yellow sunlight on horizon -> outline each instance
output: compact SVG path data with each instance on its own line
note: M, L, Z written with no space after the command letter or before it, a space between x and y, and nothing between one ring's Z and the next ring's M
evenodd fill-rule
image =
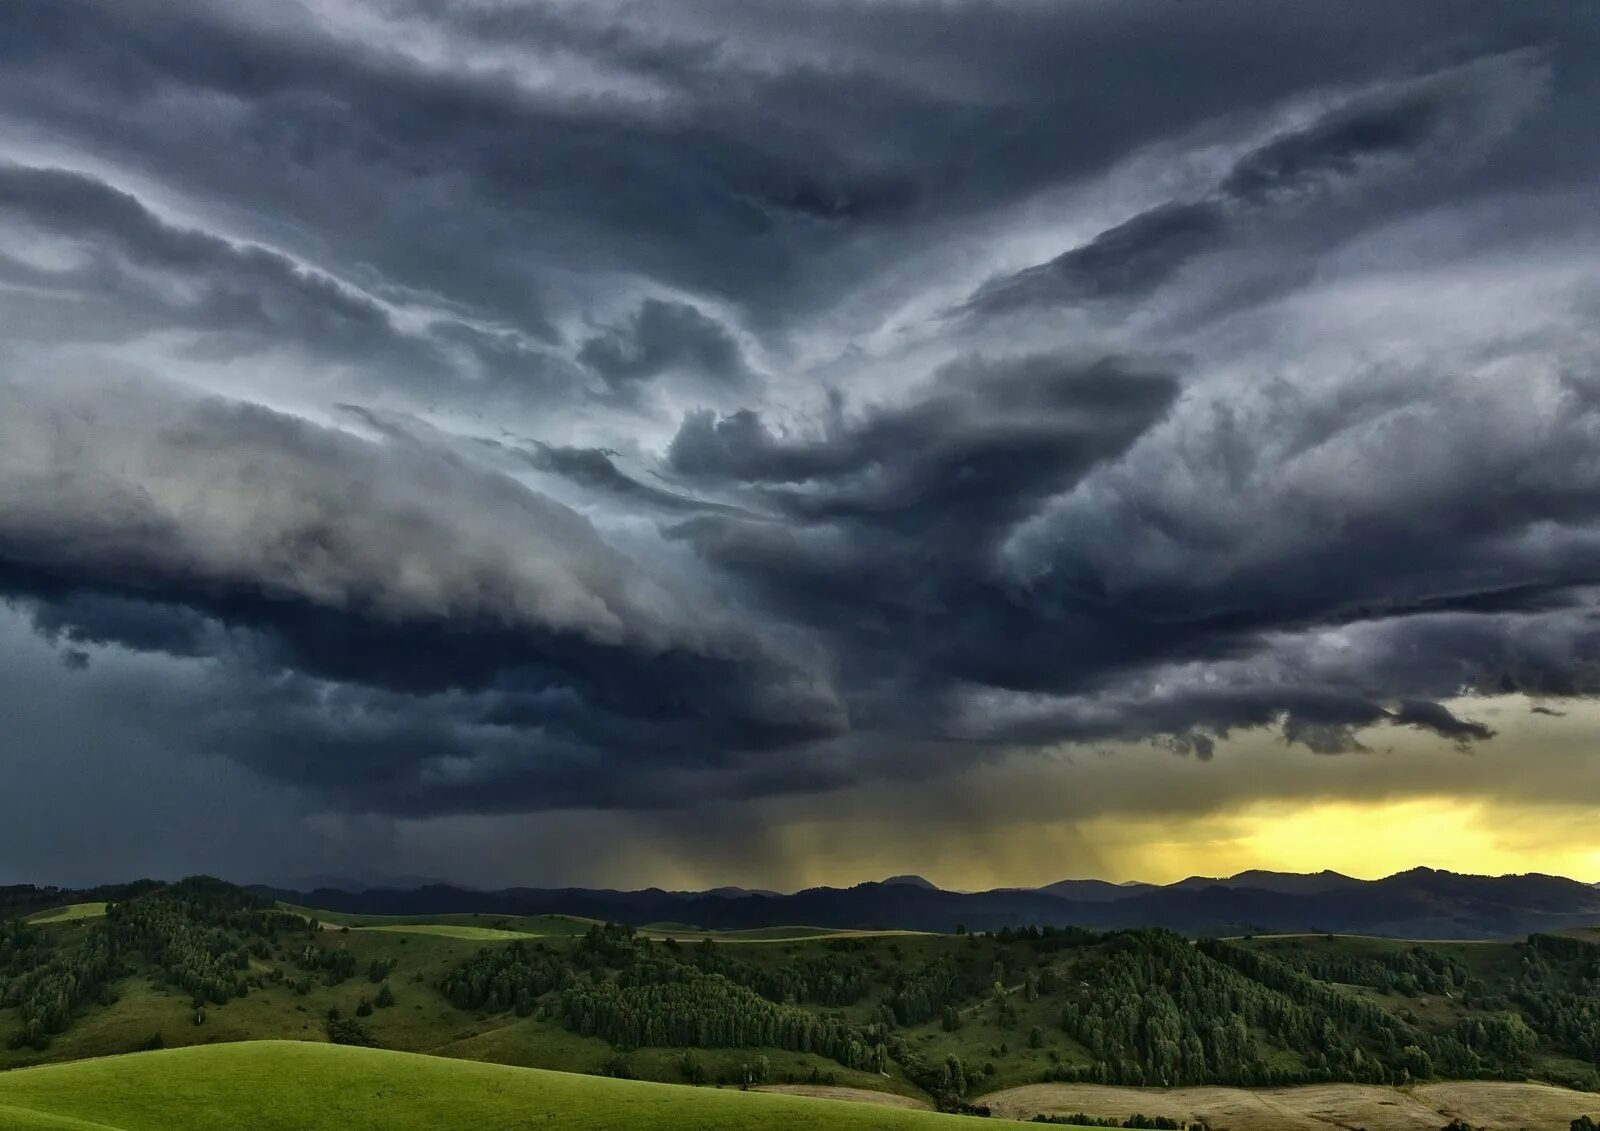
M1480 800L1445 796L1374 802L1257 803L1237 812L1190 819L1159 831L1142 821L1130 824L1112 819L1094 822L1111 851L1119 878L1169 882L1191 875L1227 875L1254 868L1298 873L1330 869L1361 878L1376 878L1418 866L1481 874L1544 872L1591 882L1600 879L1600 839L1596 835L1593 811L1587 807L1503 806Z
M1190 876L1225 876L1252 869L1308 873L1329 869L1363 879L1379 878L1419 866L1472 874L1547 873L1589 882L1600 881L1600 835L1591 806L1507 804L1467 797L1437 796L1372 802L1328 800L1255 802L1233 810L1181 816L1113 816L980 828L946 828L914 845L870 839L851 825L824 821L793 824L784 829L792 857L806 861L806 868L786 886L844 885L913 871L948 889L978 890L999 886L1033 886L1073 877L1168 883ZM686 886L703 886L707 876L695 875Z

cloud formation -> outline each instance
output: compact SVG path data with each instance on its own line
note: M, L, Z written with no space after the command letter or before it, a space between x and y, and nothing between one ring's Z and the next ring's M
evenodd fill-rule
M954 781L976 767L1141 743L1247 793L1227 764L1231 744L1266 734L1303 770L1400 746L1486 753L1600 690L1600 268L1600 157L1592 144L1600 32L1568 4L1338 5L732 0L564 4L289 3L260 12L218 2L19 0L0 13L0 594L32 687L44 641L61 704L153 737L140 756L215 757L289 806L346 819L427 820L601 809L685 815L710 799L793 799ZM163 713L106 690L109 674L171 688ZM1477 709L1506 694L1538 699L1514 718ZM31 757L50 763L48 728L33 728Z

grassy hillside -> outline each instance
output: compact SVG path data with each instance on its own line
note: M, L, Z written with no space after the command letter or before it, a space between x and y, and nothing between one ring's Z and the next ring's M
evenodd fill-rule
M606 1079L361 1048L288 1042L250 1043L150 1052L0 1074L0 1128L93 1128L126 1131L211 1131L215 1128L249 1126L260 1131L367 1128L564 1128L577 1131L619 1128L780 1129L839 1131L939 1131L986 1125L969 1118L797 1097Z
M0 1069L146 1050L272 1039L343 1042L513 1065L657 1081L871 1089L952 1106L1032 1083L1184 1086L1348 1083L1398 1085L1442 1079L1541 1079L1593 1089L1600 1049L1600 945L1548 936L1520 943L1418 944L1324 936L1191 942L1165 932L1007 931L994 935L868 934L771 929L717 935L662 923L653 932L604 927L564 917L439 916L380 919L284 908L216 881L194 880L112 902L98 918L66 913L0 920Z
M27 922L36 925L73 922L103 917L106 913L107 902L85 902L71 904L42 911L27 917Z
M1330 1131L1337 1128L1365 1128L1371 1131L1437 1131L1459 1118L1476 1131L1567 1131L1578 1116L1600 1114L1600 1095L1537 1084L1495 1081L1453 1081L1400 1088L1380 1085L1328 1084L1266 1089L1222 1087L1139 1089L1102 1085L1041 1083L1006 1090L988 1097L996 1116L1027 1121L1037 1115L1089 1113L1099 1118L1125 1119L1136 1113L1179 1121L1203 1121L1207 1126L1235 1131Z

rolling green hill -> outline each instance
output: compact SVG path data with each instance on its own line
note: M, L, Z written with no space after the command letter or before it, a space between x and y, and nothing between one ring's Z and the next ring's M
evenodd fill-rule
M27 922L36 925L71 922L102 917L106 914L107 903L101 901L70 904L41 911L27 917Z
M141 1131L210 1131L224 1127L293 1131L319 1129L562 1128L568 1131L665 1128L855 1131L935 1131L982 1126L976 1119L817 1099L627 1081L326 1044L266 1041L132 1054L0 1074L0 1128Z
M593 1075L677 1083L861 1089L958 1109L1024 1084L1145 1086L1347 1084L1404 1086L1437 1079L1542 1080L1594 1089L1600 1064L1600 944L1579 938L1540 935L1521 942L1419 944L1321 935L1191 941L1161 930L1104 933L1064 928L961 935L794 931L692 932L669 923L649 932L561 917L442 916L381 919L286 907L219 881L197 878L112 900L98 917L73 909L0 919L0 1069L159 1049L259 1040L323 1041Z

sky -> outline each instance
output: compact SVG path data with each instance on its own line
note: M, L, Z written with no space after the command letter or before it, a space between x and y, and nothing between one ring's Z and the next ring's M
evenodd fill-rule
M0 19L0 882L87 883L199 871L280 883L311 877L429 877L471 884L793 888L915 871L951 888L1035 884L1079 876L1160 881L1260 867L1378 876L1419 865L1489 873L1544 871L1600 881L1600 299L1600 22L1573 0L580 0L9 1Z

